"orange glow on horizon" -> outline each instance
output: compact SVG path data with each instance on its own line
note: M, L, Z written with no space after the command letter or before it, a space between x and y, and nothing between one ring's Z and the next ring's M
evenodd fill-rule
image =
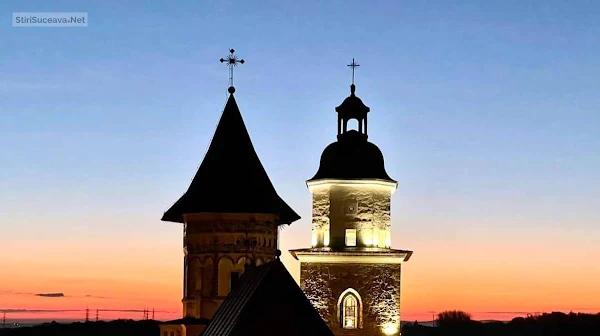
M600 289L595 280L600 276L600 268L595 262L600 256L599 249L591 240L563 239L561 235L541 232L545 238L525 242L528 234L518 238L504 238L496 234L487 242L473 241L460 237L454 239L424 238L418 230L405 232L394 223L392 247L414 250L414 255L403 267L402 280L401 314L402 321L431 320L433 314L444 310L459 309L471 313L475 319L505 320L530 313L555 311L597 313L600 309ZM0 310L12 309L7 314L7 320L22 319L85 319L85 308L90 308L90 319L95 319L95 310L100 309L99 319L133 318L142 319L144 309L155 310L155 319L167 320L181 318L182 273L181 227L166 225L157 235L100 240L62 241L10 241L3 247L9 251L18 251L18 259L12 253L0 253L3 272L10 272L10 276L0 276ZM280 249L284 252L282 258L291 274L297 279L299 275L299 263L287 253L288 249L307 247L311 244L311 233L307 223L300 222L282 229ZM64 293L65 297L39 297L36 293ZM556 249L562 243L560 251Z

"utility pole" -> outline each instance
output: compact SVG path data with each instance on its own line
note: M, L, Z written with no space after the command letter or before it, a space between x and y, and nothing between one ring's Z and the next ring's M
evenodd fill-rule
M85 322L89 322L89 309L90 308L86 307L85 316Z
M152 315L152 320L154 320L155 316L155 310L153 306Z
M95 318L96 322L98 322L99 318L99 311L100 310L96 309L96 320Z

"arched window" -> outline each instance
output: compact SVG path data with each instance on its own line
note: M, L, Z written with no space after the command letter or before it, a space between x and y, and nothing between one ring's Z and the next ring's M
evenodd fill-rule
M347 294L343 301L343 311L342 309L343 316L342 320L344 328L353 329L357 327L358 312L357 311L357 299L351 294Z
M340 295L338 302L339 315L341 327L348 329L354 329L361 328L362 306L362 302L360 297L357 291L351 288L349 288Z
M355 119L349 119L347 122L347 130L354 130L358 131L361 129L359 120Z

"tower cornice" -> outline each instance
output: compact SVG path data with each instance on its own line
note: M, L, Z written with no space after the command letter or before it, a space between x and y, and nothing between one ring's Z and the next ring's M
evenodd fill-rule
M312 248L310 249L304 249L290 250L290 252L295 259L302 262L323 263L355 263L378 264L400 264L409 260L413 252L406 250L385 249L371 248L365 248L358 250L337 250L329 248Z
M398 183L394 181L385 180L381 179L320 179L316 180L310 180L305 183L311 192L316 189L325 187L329 187L334 185L339 186L351 186L355 187L360 186L368 187L379 188L386 190L393 194L397 188Z

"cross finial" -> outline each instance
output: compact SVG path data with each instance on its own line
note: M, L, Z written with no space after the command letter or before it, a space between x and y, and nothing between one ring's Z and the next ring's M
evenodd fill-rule
M352 67L352 85L354 85L355 73L355 68L359 66L361 66L360 65L356 63L354 58L353 57L352 63L346 66Z
M239 64L243 64L245 63L244 59L238 59L236 55L234 55L235 51L234 49L229 49L230 55L227 56L227 58L222 58L219 60L221 63L225 63L225 61L229 69L229 87L228 91L231 93L235 93L235 89L233 86L233 68Z

